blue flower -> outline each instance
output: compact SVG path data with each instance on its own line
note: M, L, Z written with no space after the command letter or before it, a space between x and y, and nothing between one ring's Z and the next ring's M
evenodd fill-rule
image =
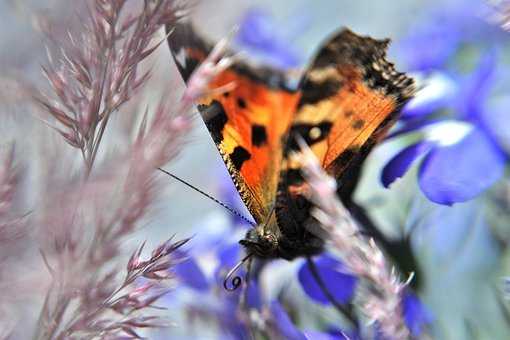
M210 263L217 263L212 273L205 273L194 258L188 258L175 266L174 269L175 274L182 284L181 288L187 287L196 294L191 301L186 304L188 314L215 320L224 333L236 339L243 339L249 337L249 332L245 320L239 317L238 312L243 290L239 289L233 292L228 292L223 289L223 282L225 275L239 259L241 251L240 247L237 243L233 244L226 243L218 246L213 252L212 257L206 256ZM262 304L258 282L251 280L246 293L246 306L250 309L259 309ZM243 271L238 274L243 275Z
M451 26L441 24L435 25L427 24L425 28L421 28L414 31L397 45L400 58L407 62L407 68L411 71L421 71L428 72L435 69L443 67L449 59L456 51L460 43L460 39L462 36L461 32ZM417 46L427 46L427 48L417 48Z
M260 9L253 9L246 12L241 22L237 36L236 41L240 46L251 54L261 59L266 63L279 68L287 69L299 66L303 61L298 51L293 47L292 42L299 32L291 32L284 29L285 25L276 23L273 17L266 12Z
M194 257L183 258L185 259L172 268L182 284L187 287L199 292L207 292L215 287L219 286L223 287L223 283L226 273L240 260L241 249L239 243L225 243L217 246L212 253L213 257L211 260L210 256L206 256L210 263L216 263L211 275L207 275L201 268ZM240 269L239 274L243 275L243 269ZM232 296L237 294L228 294Z
M405 291L402 298L402 307L404 316L404 320L408 329L413 337L417 337L421 335L425 326L433 322L433 318L430 312L426 307L419 299L416 295L409 291Z
M407 68L411 71L431 72L448 68L455 56L467 45L473 44L487 46L497 44L506 34L499 26L490 24L486 19L490 14L491 10L486 1L478 0L450 0L441 4L440 8L435 8L429 11L425 11L421 17L416 19L418 23L407 36L396 44L396 49L400 59L407 64Z
M409 103L402 127L390 136L394 137L411 132L421 131L425 135L423 139L405 148L398 153L387 163L382 172L381 179L386 188L398 178L404 175L413 163L418 159L422 159L418 174L420 188L427 198L434 202L447 205L472 199L488 188L503 176L507 157L500 143L501 137L497 137L491 124L490 113L487 109L486 101L494 79L496 60L495 53L492 51L483 56L476 70L466 78L450 80L456 85L455 90L443 90L442 95L430 96L429 101L419 97ZM454 119L446 120L428 120L429 115L440 108L451 109L454 113Z
M264 304L258 282L255 278L250 281L246 291L244 307L239 306L243 292L241 288L231 293L224 290L222 285L225 273L240 259L241 250L238 244L228 244L219 247L215 252L216 267L211 278L200 267L194 258L188 258L180 263L173 269L182 284L198 294L187 307L189 315L206 316L210 318L214 318L224 333L236 339L244 339L249 337L249 330L245 319L239 315L239 308L245 308L258 313L259 317L263 317L273 334L279 338L300 340L317 339L331 340L342 339L347 339L342 332L301 331L294 324L285 310L277 300ZM319 266L325 261L319 261ZM333 263L338 266L338 262Z
M270 327L276 334L278 339L301 340L357 340L361 339L357 333L346 333L336 329L328 332L324 332L313 330L300 331L294 324L285 310L277 300L270 303L269 309L272 317L269 319Z
M278 334L282 336L283 339L301 340L305 340L307 339L303 333L295 327L295 326L288 315L279 302L273 301L270 305L270 310L272 317L271 324L273 329L277 331Z
M197 291L202 292L208 291L210 287L210 284L205 275L202 271L197 263L193 257L187 257L181 262L174 266L173 270L177 276L181 281L181 283Z
M357 283L357 278L350 274L346 273L343 264L329 255L324 254L314 261L318 272L327 289L338 303L346 304L352 299ZM304 291L310 298L319 303L327 305L331 303L325 295L313 276L306 262L303 262L299 270L298 275L299 281Z

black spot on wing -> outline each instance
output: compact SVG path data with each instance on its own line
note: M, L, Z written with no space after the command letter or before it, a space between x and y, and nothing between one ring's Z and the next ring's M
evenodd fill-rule
M294 124L291 128L290 132L289 137L285 151L285 155L292 151L297 151L300 149L296 138L302 137L307 145L312 145L326 139L331 129L333 124L329 121L325 121L318 124ZM319 129L319 131L315 132L314 130L312 134L312 129Z
M240 170L242 166L245 161L250 159L251 155L246 149L241 146L236 146L230 156L230 158L233 164L237 171L241 171Z
M247 106L246 102L243 98L239 97L238 99L237 97L237 106L242 109L245 109Z
M353 129L357 130L362 129L365 123L364 120L360 119L358 119L353 122L352 123L351 125Z
M253 125L252 128L252 144L257 147L259 147L267 143L267 133L265 127L261 125Z
M224 127L228 120L228 118L222 104L218 100L214 100L208 105L203 104L196 106L201 114L212 137L214 142L218 145L223 140L223 136L222 132Z
M354 114L354 112L350 110L348 110L344 112L344 116L347 118L349 118L353 116Z
M346 168L353 159L360 153L358 149L354 148L350 148L343 151L328 167L329 172L333 174L334 177L338 179L342 175Z
M323 100L333 96L339 92L342 85L341 81L337 79L330 78L320 82L314 82L308 79L305 79L301 86L302 94L298 107L299 108L305 105L315 104Z

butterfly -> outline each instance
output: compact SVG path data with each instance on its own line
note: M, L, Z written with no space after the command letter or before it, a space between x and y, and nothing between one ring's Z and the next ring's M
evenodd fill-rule
M389 40L378 40L356 34L345 28L333 34L321 45L297 86L292 87L285 72L269 67L252 65L239 60L215 77L208 85L211 91L201 98L197 107L241 197L257 224L240 242L246 249L249 256L264 258L281 258L289 260L299 257L315 255L323 251L324 241L315 232L318 223L311 214L311 203L306 199L307 184L301 174L300 164L294 156L299 150L297 139L302 138L311 149L324 169L339 182L339 196L346 200L350 198L357 182L363 162L374 145L378 143L398 118L401 108L414 94L414 82L406 74L396 71L394 65L385 59ZM188 80L197 67L206 58L212 46L198 35L189 22L182 22L169 29L168 43L177 66L184 80ZM225 92L213 91L219 88L230 88Z

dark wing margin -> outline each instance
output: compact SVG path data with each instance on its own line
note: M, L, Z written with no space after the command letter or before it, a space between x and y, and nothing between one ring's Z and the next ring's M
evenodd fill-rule
M187 82L191 76L191 75L199 65L207 56L212 49L212 45L208 43L198 35L195 32L191 24L185 19L183 19L175 25L167 25L165 28L167 36L167 42L176 65L184 81Z
M178 24L171 26L166 26L167 41L173 58L183 79L187 82L194 71L213 49L213 45L200 36L188 19L182 19ZM294 86L286 73L270 67L249 65L242 62L236 62L229 69L240 75L248 78L254 82L262 84L272 89L284 90L295 93L298 89ZM227 52L227 55L233 55L233 52Z

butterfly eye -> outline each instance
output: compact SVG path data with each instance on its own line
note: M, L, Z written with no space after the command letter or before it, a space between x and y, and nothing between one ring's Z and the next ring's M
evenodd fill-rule
M322 133L320 128L316 126L309 130L309 137L311 140L315 140L320 138Z

